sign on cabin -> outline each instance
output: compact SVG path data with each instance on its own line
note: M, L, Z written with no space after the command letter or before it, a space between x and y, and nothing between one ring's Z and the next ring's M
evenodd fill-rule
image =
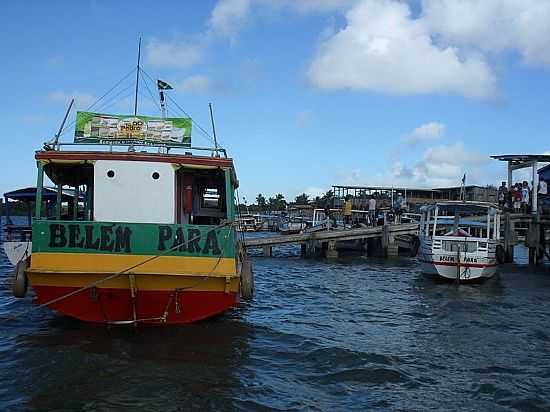
M77 112L74 143L91 144L128 144L174 146L191 147L191 140L192 122L191 118L163 118L144 116L116 115L86 112Z

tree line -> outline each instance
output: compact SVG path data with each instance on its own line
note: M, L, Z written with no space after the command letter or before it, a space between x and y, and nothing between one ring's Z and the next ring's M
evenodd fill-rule
M309 205L318 208L323 208L327 206L333 207L334 193L330 190L320 196L312 198L307 193L302 193L295 197L294 201L288 201L283 194L279 193L273 196L266 198L261 192L256 196L255 203L248 203L245 198L240 205L241 210L247 210L256 212L271 211L281 211L286 210L288 206L303 205Z

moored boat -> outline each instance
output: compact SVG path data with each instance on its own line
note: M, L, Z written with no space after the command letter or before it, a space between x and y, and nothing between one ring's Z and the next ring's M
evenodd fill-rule
M418 256L425 273L449 280L460 281L471 281L492 277L497 271L497 250L499 246L500 232L500 216L498 208L489 203L457 201L438 202L434 206L422 207L422 216L420 224L420 245Z
M254 232L257 230L255 217L252 215L245 215L243 214L237 217L237 230L241 232Z
M233 160L219 147L204 149L191 147L192 120L188 117L167 118L163 117L76 112L75 143L48 143L35 154L38 169L32 235L25 239L31 250L16 261L16 281L22 281L23 295L28 281L36 295L36 303L83 321L117 324L133 323L180 324L201 320L221 313L237 304L241 293L248 298L252 293L252 274L250 265L236 235L234 192L238 184ZM46 177L55 185L54 190L43 188ZM211 155L195 154L206 149ZM148 148L142 151L135 151L135 146ZM90 150L89 146L105 148ZM75 196L65 196L70 190Z

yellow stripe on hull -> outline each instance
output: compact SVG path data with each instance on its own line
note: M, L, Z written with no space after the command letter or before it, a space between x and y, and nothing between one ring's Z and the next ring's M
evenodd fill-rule
M135 274L136 290L155 291L173 291L177 288L193 291L225 291L226 293L239 291L239 278L236 274L228 277L222 277L178 275L167 275ZM35 270L29 270L27 273L32 286L44 286L85 287L110 275L106 273L45 273ZM97 287L98 289L105 288L128 289L130 285L129 281L128 274L123 274L119 276L101 283Z
M32 254L30 271L34 272L77 273L106 273L110 274L122 271L147 260L153 256L147 255L99 254L87 253L45 253L37 252ZM155 274L198 275L221 276L236 275L236 263L234 258L200 257L168 256L161 256L131 270L132 274Z

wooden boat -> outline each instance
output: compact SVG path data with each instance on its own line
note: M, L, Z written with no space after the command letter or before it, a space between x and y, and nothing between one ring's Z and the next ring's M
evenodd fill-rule
M176 119L167 127L169 119L140 116L118 116L78 112L75 142L102 147L107 150L74 150L75 144L50 143L35 153L38 169L35 209L32 224L32 251L17 262L15 282L18 296L25 295L27 279L36 294L36 302L61 313L85 321L116 324L132 323L179 324L201 320L221 313L238 304L240 291L246 299L252 296L252 272L236 233L234 192L238 184L233 161L218 147L207 149L211 155L197 155L190 144L191 119L179 119L190 127L186 132L172 133L176 126ZM166 123L161 138L145 134L148 120ZM55 186L54 197L42 187L46 176ZM158 148L158 152L147 151L135 152L134 144ZM98 128L105 118L115 126ZM62 194L69 188L76 195L67 197ZM173 153L184 148L190 152Z
M500 224L500 216L498 208L492 204L480 202L449 201L438 203L421 209L419 260L425 273L450 280L463 281L469 281L490 278L497 272L497 252L500 236L499 230Z

